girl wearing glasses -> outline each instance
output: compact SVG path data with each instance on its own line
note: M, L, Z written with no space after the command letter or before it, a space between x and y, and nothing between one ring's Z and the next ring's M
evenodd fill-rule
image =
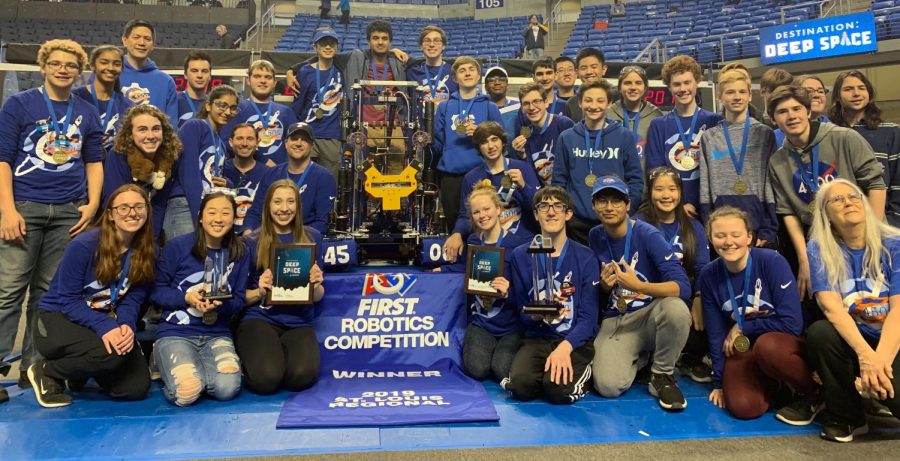
M713 369L713 388L708 398L716 406L726 409L738 419L754 419L765 413L770 405L770 397L779 382L786 383L797 393L793 403L777 411L776 418L791 425L809 425L821 409L821 399L806 360L804 340L800 337L803 327L803 318L794 277L786 260L775 251L751 246L753 235L750 218L746 212L730 206L724 206L711 213L707 225L710 241L719 257L705 267L698 277L698 284L703 300L703 311Z
M183 235L168 242L161 253L157 267L155 284L150 298L152 302L162 308L162 317L154 346L154 359L158 366L164 386L163 394L168 401L178 406L190 406L204 393L217 400L230 400L240 392L241 374L239 360L234 348L230 326L232 316L243 309L249 269L249 256L242 239L233 232L237 206L233 195L222 191L214 191L204 196L200 204L195 233Z
M48 291L40 300L35 340L36 349L46 358L30 365L28 373L39 404L48 408L72 404L72 398L63 392L63 380L71 391L80 389L89 378L94 378L103 390L114 400L141 400L147 395L150 379L147 363L135 339L136 323L140 306L145 300L153 282L156 251L152 241L152 228L148 223L152 216L147 192L135 185L127 183L112 192L106 202L106 209L95 219L96 226L73 239L67 247Z
M651 121L664 115L660 109L652 103L644 99L649 87L646 71L641 66L626 66L620 72L617 85L620 99L609 108L609 119L621 122L624 128L632 133L635 139L637 152L641 159L642 169L645 165L644 151L647 135Z
M647 211L638 217L659 229L680 262L693 288L693 299L690 304L693 327L690 332L681 361L681 365L691 379L697 382L711 382L710 369L702 359L708 352L705 335L700 295L695 282L697 276L709 261L709 244L702 224L687 214L682 201L683 191L682 182L679 173L670 167L658 167L650 171L648 185L650 202Z
M897 352L900 344L900 309L893 309L900 298L900 230L881 222L872 210L867 197L859 187L844 179L837 179L822 186L816 197L811 236L807 249L810 261L812 286L816 299L826 318L816 322L807 329L808 352L813 366L822 380L827 418L820 436L828 440L847 442L868 431L863 406L863 398L875 399L887 406L896 415L900 414L900 400L896 395L900 365Z
M270 267L274 243L315 243L319 253L311 270L309 280L314 284L313 301L318 302L325 295L322 257L324 249L321 233L310 226L305 226L302 217L302 204L298 187L291 178L273 182L266 194L261 226L255 233L249 235L246 240L250 252L251 276L248 286L246 302L248 308L237 330L235 340L238 353L241 358L248 389L257 394L271 394L283 388L296 393L315 384L319 374L319 346L313 327L314 307L307 305L266 305L267 292L273 287L273 273Z
M857 69L840 73L834 83L834 94L829 116L834 123L840 126L852 128L864 137L870 145L879 161L884 165L884 178L888 192L885 208L885 216L889 224L900 227L900 192L892 189L900 184L900 128L894 123L883 120L881 110L876 103L875 88L866 76Z
M193 223L198 214L202 197L215 188L224 188L229 186L223 172L225 163L226 145L220 135L221 130L238 114L238 95L233 87L226 85L220 85L211 91L206 101L193 119L184 123L178 131L178 136L183 144L183 150L178 160L177 175L172 187L163 225L167 239L194 232Z
M179 153L182 149L182 144L165 114L153 105L140 105L131 109L126 116L121 130L117 134L113 143L113 148L106 157L104 167L103 197L108 197L122 185L134 183L149 194L151 206L154 210L152 226L154 238L158 236L162 228L169 191L165 186L173 182L173 168Z

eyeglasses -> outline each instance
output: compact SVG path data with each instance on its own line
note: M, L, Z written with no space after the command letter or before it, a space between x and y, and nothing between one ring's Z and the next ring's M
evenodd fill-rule
M147 208L146 203L140 203L133 205L124 205L113 206L109 209L115 211L116 215L120 217L127 217L133 209L137 215L141 215L145 213Z
M626 201L620 198L597 198L592 201L601 208L608 206L618 209L624 207L626 203Z
M545 102L545 99L537 99L533 101L521 101L520 104L521 107L526 109L532 107L532 106L537 107L541 104Z
M823 95L823 96L828 94L830 90L822 88L818 89L809 88L805 88L808 92L812 94Z
M239 111L239 107L236 105L230 105L223 101L215 101L211 104L224 112L229 111L233 113L237 113Z
M851 192L844 195L836 195L829 197L826 201L826 205L836 205L843 206L847 204L847 203L856 204L860 203L862 199L862 194L855 192Z
M435 45L439 45L443 44L443 40L441 39L423 39L422 41L422 45L429 45L433 44Z
M50 70L54 71L58 70L63 67L67 70L73 71L77 71L81 69L81 66L77 63L68 62L64 63L59 61L49 61L44 65Z
M553 203L541 202L536 207L537 211L541 213L547 213L551 207L556 213L561 213L565 212L569 209L565 204L558 202Z

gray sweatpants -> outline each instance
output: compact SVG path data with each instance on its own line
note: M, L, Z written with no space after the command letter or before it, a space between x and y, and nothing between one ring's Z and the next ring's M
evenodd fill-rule
M653 352L652 372L660 374L672 374L677 360L688 338L690 327L692 322L689 310L683 301L676 297L656 299L645 308L619 316L604 319L594 343L595 354L592 369L594 385L598 393L605 397L617 397L630 388L638 370L646 364L648 353Z

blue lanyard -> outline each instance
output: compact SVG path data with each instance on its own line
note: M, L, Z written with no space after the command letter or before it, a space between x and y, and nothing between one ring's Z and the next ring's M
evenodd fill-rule
M553 91L554 100L553 102L548 109L548 113L556 113L555 107L560 100L558 94L557 90Z
M686 135L685 131L680 119L681 118L677 112L674 112L674 119L678 130L678 134L682 142L682 146L685 153L690 152L691 146L691 142L693 138L695 126L700 112L700 108L696 108L691 120L690 129Z
M324 103L324 97L325 91L332 79L335 71L335 67L333 63L329 70L324 87L321 83L320 76L321 70L316 67L316 86L317 90L316 97L316 101L320 104ZM270 105L269 110L269 114L271 117L271 102ZM373 74L374 76L374 69Z
M119 277L116 282L109 285L110 295L109 303L110 309L115 309L120 294L120 290L124 287L125 281L127 279L130 268L130 264L133 250L129 249L126 254Z
M788 149L798 169L801 181L807 186L808 190L814 194L818 191L819 167L819 154L818 145L813 147L811 154L811 168L812 176L811 178L807 175L806 168L796 151L792 149Z
M298 187L301 191L301 195L303 190L302 187L307 176L312 168L310 163L307 167L297 180L295 182ZM286 166L285 171L287 179L292 179L288 170Z
M115 93L113 93L107 103L106 111L101 118L101 129L105 132L108 120L110 119L111 115L114 110ZM91 91L89 91L92 97L95 106L97 107L98 111L101 110L100 104L99 100L96 95L96 81L93 81Z
M554 279L559 272L560 272L562 264L568 250L570 241L571 240L567 239L554 266L555 270L553 275ZM541 266L541 271L545 272L546 268L544 262L545 264L545 258L539 258Z
M192 116L195 116L197 112L196 107L192 99L187 91L182 92L182 93L186 101L186 102L191 110Z
M547 113L544 123L540 131L540 135L544 135L544 134L549 127L550 122L553 116L553 114L551 113Z
M751 124L752 123L748 112L746 115L740 154L739 159L736 155L731 140L727 121L723 121L725 137L731 159L737 174L741 176L746 155Z
M493 245L493 246L498 247L500 247L503 240L505 236L504 230L502 226L500 226L500 233L498 239ZM485 243L483 237L483 232L482 235L479 237L481 245L485 245Z
M593 151L597 151L598 155L601 149L602 139L602 132L604 123L601 119L600 128L597 132L597 135L593 146L593 150L591 149L590 140L590 131L585 124L584 134L585 148L587 151L586 155L588 159L589 164L589 168L590 174L593 174L593 170L592 166L593 160Z
M387 81L387 75L389 67L389 62L385 61L383 68L383 72L381 77L379 79L378 77L376 65L374 59L370 62L373 78L373 79L381 81ZM381 92L384 86L375 86L377 92Z
M214 161L214 167L216 172L216 176L221 177L223 164L224 153L221 140L218 135L212 127L210 120L204 120L209 130L213 145L216 151Z
M474 96L469 102L466 108L459 113L458 118L458 123L464 123L466 120L468 115L471 110L474 103L477 97L478 96ZM462 107L461 105L463 100L461 98L460 103L460 108Z
M258 117L262 124L262 128L264 132L268 129L269 125L269 121L273 113L273 103L270 99L264 116L260 110L258 106L254 101L250 100L250 102L258 116Z
M732 305L736 312L735 318L739 328L740 328L743 333L743 327L744 315L746 311L747 301L749 296L751 272L752 272L752 253L748 253L747 265L744 270L743 292L740 301L737 306ZM734 304L735 295L730 273L728 271L723 260L722 265L730 299Z
M503 173L506 174L508 170L509 166L509 159L506 157L502 157L503 163ZM488 167L486 163L485 162L484 169L487 174L488 178L490 178L494 175Z
M63 140L67 140L67 134L71 121L74 104L74 98L70 95L69 97L67 110L64 124L60 123L57 117L51 101L47 93L46 87L42 85L42 89L41 93L51 117L53 128L57 135L56 139L61 141Z
M632 221L630 218L626 220L626 233L624 249L623 254L621 259L625 261L625 264L629 264L630 256L631 243L632 233ZM610 239L608 236L605 240L612 262L617 263L618 265L618 261L615 257L612 248L610 244Z
M442 62L434 79L431 78L428 68L429 66L426 64L423 66L426 78L426 82L430 89L430 94L432 99L435 98L440 80L443 75L444 70L445 62Z
M626 129L632 132L635 137L636 142L639 136L638 133L638 129L641 118L640 112L638 111L632 120L629 116L629 110L625 109L623 104L623 123ZM632 121L633 119L633 127L631 129Z

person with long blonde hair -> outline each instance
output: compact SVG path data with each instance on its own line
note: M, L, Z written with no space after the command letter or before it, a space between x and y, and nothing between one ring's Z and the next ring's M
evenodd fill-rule
M862 398L871 398L884 404L895 415L900 414L900 401L894 391L900 383L893 370L900 369L898 354L900 347L900 315L893 309L900 301L900 231L879 220L862 189L848 180L837 179L822 186L816 197L810 241L807 247L810 264L812 289L825 318L814 323L807 331L808 350L812 363L823 383L827 419L821 434L824 439L840 442L851 442L855 436L868 432Z
M63 392L62 380L82 383L92 377L114 400L140 400L147 396L150 378L146 360L135 340L136 325L141 305L147 297L153 283L156 254L151 227L152 212L146 192L136 185L128 184L117 188L109 197L95 227L75 237L67 247L48 291L40 300L34 346L45 358L32 364L27 370L39 404L48 408L64 406L72 403L72 398Z
M247 246L250 250L253 263L246 302L248 308L237 330L236 337L237 352L241 358L247 387L254 393L271 394L283 388L294 392L309 388L318 379L320 362L318 342L313 327L314 307L310 305L288 305L268 306L265 301L267 293L273 287L273 269L270 264L274 244L282 243L315 243L318 251L315 263L310 271L310 281L314 286L313 301L318 302L325 295L322 256L324 248L322 234L313 227L304 225L300 192L295 182L289 178L273 182L266 193L260 229L247 237Z

